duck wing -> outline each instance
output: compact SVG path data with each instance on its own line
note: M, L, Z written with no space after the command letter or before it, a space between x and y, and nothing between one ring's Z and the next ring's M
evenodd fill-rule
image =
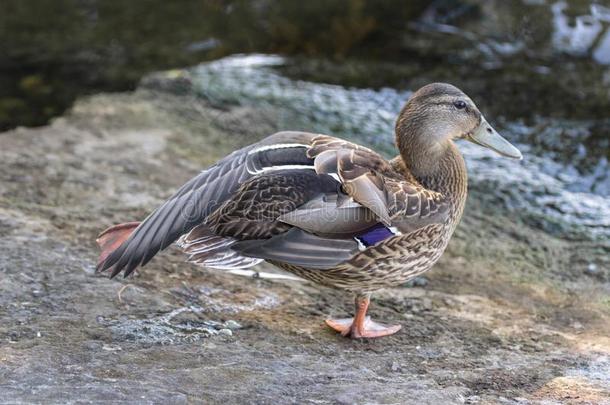
M225 201L234 194L242 183L253 177L284 168L313 168L313 160L306 156L305 152L311 141L317 135L303 132L281 132L270 136L257 143L233 152L186 183L172 196L148 216L128 237L124 242L98 263L97 270L102 271L112 268L112 278L124 269L126 276L139 266L143 266L158 253L200 224Z
M230 248L244 256L257 258L315 269L331 268L350 259L358 252L406 230L410 232L435 222L442 222L446 217L448 202L441 194L426 189L411 177L407 178L377 153L353 143L326 136L318 136L312 140L312 145L307 152L314 160L314 171L282 171L252 179L245 183L230 201L211 216L215 233L232 237L239 240ZM399 231L393 225L399 225Z
M379 221L372 214L359 216L354 214L355 210L369 211L360 205L336 206L346 196L341 189L341 184L329 175L316 173L313 169L307 170L291 169L264 174L253 178L242 184L236 193L207 218L205 225L215 234L232 240L231 250L237 252L242 256L283 262L313 268L328 268L347 260L358 251L358 244L353 235L366 229Z
M385 226L391 226L398 221L409 229L414 227L409 225L424 223L442 222L447 218L450 202L448 198L442 194L425 188L407 171L397 171L390 163L377 153L365 147L332 137L322 135L315 138L307 154L314 159L314 166L317 173L323 173L337 177L342 184L344 191L356 202L361 204L371 210Z
M143 221L116 249L105 256L98 266L99 271L112 268L112 277L123 271L126 277L137 267L145 265L157 253L178 240L194 262L223 268L256 264L258 259L274 260L317 268L330 267L346 260L363 247L359 238L374 227L375 237L364 239L378 241L380 236L389 237L394 233L387 231L396 220L434 216L446 205L442 197L398 173L384 158L367 148L334 137L300 132L281 132L266 138L260 142L232 153L188 182ZM385 230L376 227L381 222Z

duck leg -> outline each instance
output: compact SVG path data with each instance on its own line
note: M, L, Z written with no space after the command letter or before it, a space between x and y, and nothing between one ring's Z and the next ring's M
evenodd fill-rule
M370 301L370 294L360 294L356 296L355 302L356 312L354 318L334 319L327 319L325 322L328 326L340 333L344 336L348 336L352 338L373 338L385 336L393 334L402 328L400 325L386 325L372 321L366 314Z

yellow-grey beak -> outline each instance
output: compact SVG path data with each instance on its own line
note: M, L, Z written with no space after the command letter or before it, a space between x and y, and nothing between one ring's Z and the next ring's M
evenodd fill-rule
M482 117L481 122L477 128L471 133L466 136L466 139L472 142L495 151L501 155L519 160L523 158L521 152L504 138L498 134L496 130Z

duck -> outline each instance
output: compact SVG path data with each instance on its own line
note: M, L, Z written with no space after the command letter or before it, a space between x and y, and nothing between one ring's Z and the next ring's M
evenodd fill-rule
M175 243L186 253L188 262L214 269L244 269L264 261L311 282L355 295L355 314L353 318L326 319L326 325L345 336L355 338L375 338L395 334L402 326L374 322L367 315L371 294L383 288L400 286L429 270L441 257L462 216L467 196L467 172L464 159L456 145L456 140L466 140L513 159L522 159L522 154L490 125L473 101L460 89L448 83L431 83L414 92L399 113L394 132L398 155L389 160L373 150L353 142L329 135L297 131L278 132L230 154L192 178L142 221L115 225L102 232L97 239L101 249L96 271L109 271L111 279L122 272L125 277L151 260L156 254Z

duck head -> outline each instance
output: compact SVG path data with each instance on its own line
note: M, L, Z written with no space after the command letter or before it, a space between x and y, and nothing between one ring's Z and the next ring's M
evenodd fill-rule
M424 176L426 172L433 171L438 162L450 147L453 140L464 139L492 150L504 156L516 159L522 159L521 152L501 136L497 132L487 121L471 99L455 86L444 83L435 83L424 86L414 93L403 108L396 123L396 143L406 164Z

